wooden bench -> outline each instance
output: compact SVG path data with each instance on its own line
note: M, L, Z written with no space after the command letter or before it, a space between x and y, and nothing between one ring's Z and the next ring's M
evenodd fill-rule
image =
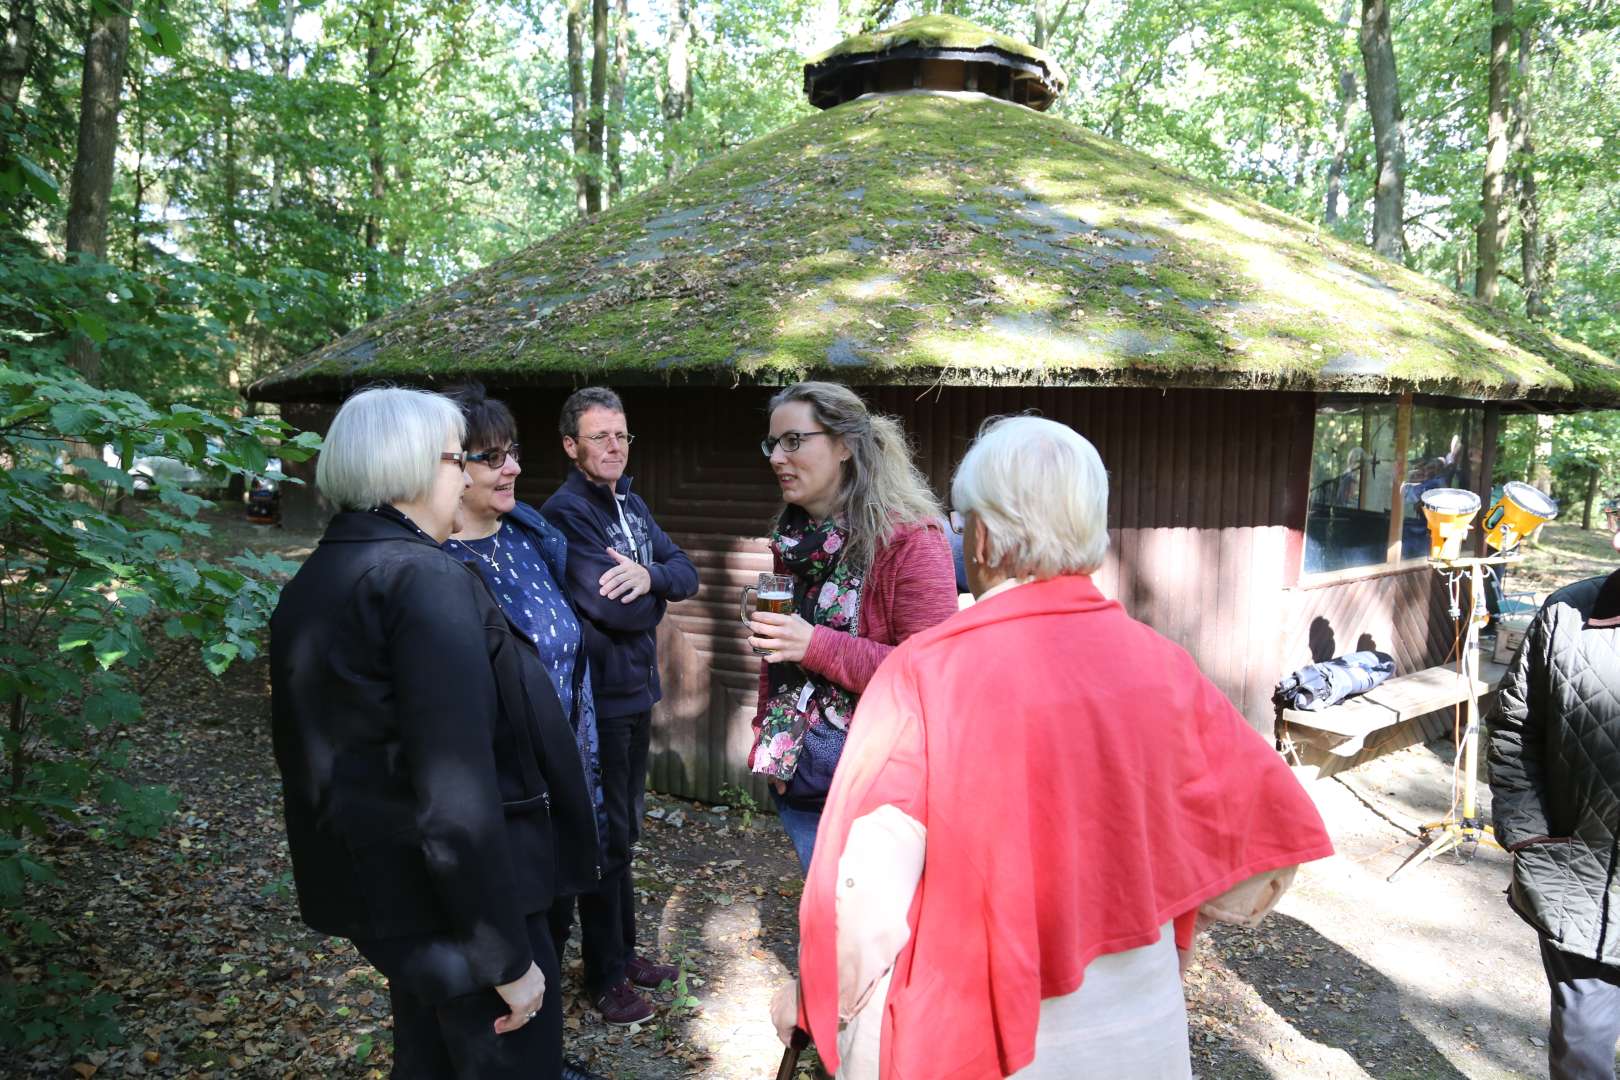
M1484 659L1481 664L1481 681L1474 683L1452 667L1434 667L1388 680L1370 691L1320 711L1282 709L1282 720L1288 727L1305 729L1312 737L1308 740L1341 757L1351 757L1364 748L1368 735L1419 716L1458 705L1473 693L1484 694L1496 690L1508 668Z

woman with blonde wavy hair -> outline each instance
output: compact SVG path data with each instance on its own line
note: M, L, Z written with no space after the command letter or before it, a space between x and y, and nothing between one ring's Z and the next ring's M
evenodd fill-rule
M911 635L943 621L956 611L955 571L950 546L939 523L940 507L913 461L902 429L896 419L872 413L859 396L842 384L805 381L778 392L769 403L769 434L760 444L782 489L784 503L769 539L777 573L793 577L794 613L757 612L750 621L750 643L763 658L750 769L769 777L779 815L804 868L808 869L822 809L858 698L885 657Z

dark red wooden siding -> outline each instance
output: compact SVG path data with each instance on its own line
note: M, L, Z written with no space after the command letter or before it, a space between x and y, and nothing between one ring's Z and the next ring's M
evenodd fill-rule
M1111 474L1110 558L1098 576L1101 586L1135 615L1188 649L1259 730L1271 731L1270 689L1279 675L1290 519L1304 516L1291 502L1290 475L1309 448L1312 400L1309 395L1234 392L1008 388L928 390L887 387L862 390L875 407L900 418L937 493L945 499L950 474L985 417L1033 409L1075 427L1096 444ZM631 473L662 526L692 554L704 581L697 598L672 607L663 641L670 701L659 712L653 747L653 785L662 790L714 799L725 784L753 786L744 768L759 671L737 617L738 590L769 564L760 538L777 507L776 488L756 445L765 428L766 389L631 389L623 393L635 442ZM563 475L554 424L562 392L510 392L528 449L520 492L540 502Z

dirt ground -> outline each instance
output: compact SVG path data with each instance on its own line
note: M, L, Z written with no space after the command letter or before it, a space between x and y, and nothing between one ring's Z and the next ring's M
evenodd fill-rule
M388 1075L391 1041L386 985L344 942L309 933L296 919L268 734L266 672L261 663L236 668L220 680L189 670L152 702L133 764L143 778L172 784L183 798L180 811L159 836L119 851L67 830L52 843L63 880L33 893L31 905L52 916L68 940L19 956L13 978L35 979L48 963L70 963L90 972L97 990L118 995L124 1044L87 1053L47 1047L27 1056L0 1047L0 1076L377 1077ZM1202 1078L1504 1078L1544 1075L1546 1002L1534 936L1504 905L1508 857L1485 847L1466 863L1445 857L1391 884L1384 880L1413 848L1415 824L1443 817L1451 800L1451 747L1444 742L1397 752L1309 787L1339 848L1336 857L1306 867L1275 915L1257 931L1213 931L1187 984L1196 1073ZM653 796L635 872L646 940L683 967L682 983L661 994L655 1020L633 1029L607 1029L576 999L577 950L565 964L567 1046L596 1071L615 1078L773 1077L781 1053L766 1016L770 993L791 971L799 877L790 846L771 816ZM1585 536L1550 560L1543 587L1613 566ZM226 547L248 537L293 558L307 550L308 537L257 534L228 520L215 542Z

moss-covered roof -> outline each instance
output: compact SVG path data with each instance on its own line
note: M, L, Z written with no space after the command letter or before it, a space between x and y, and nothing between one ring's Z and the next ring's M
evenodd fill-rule
M1067 76L1056 60L1043 50L1013 36L996 32L963 18L943 13L917 17L883 29L853 36L807 59L805 65L807 80L814 70L835 61L846 61L917 49L962 53L979 52L996 53L1027 62L1044 70L1053 95L1060 95L1067 83Z
M780 382L819 373L855 383L1213 386L1387 393L1405 391L1460 397L1608 407L1620 405L1620 364L1496 311L1253 200L1219 191L1060 119L978 95L904 94L861 99L798 121L383 316L255 385L252 396L276 401L322 397L361 380L479 376L497 385L655 380Z

